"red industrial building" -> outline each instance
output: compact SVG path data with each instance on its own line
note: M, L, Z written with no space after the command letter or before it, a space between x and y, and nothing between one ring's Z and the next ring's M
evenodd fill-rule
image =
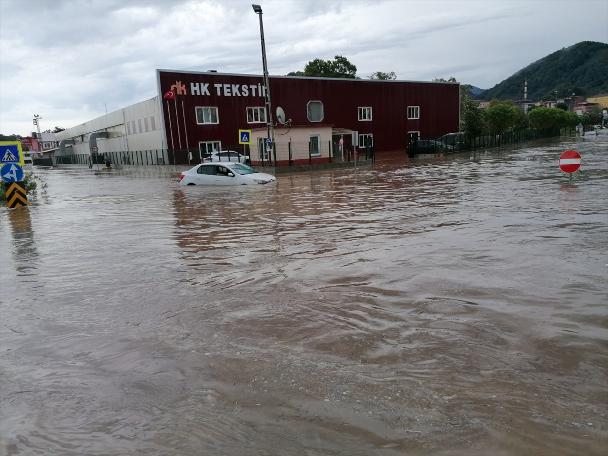
M276 129L275 142L278 164L288 161L288 154L292 162L308 161L323 162L342 153L341 148L373 146L376 152L405 151L411 134L423 138L435 138L447 133L459 131L459 85L455 83L394 81L305 77L271 76L270 82L273 110L281 106L288 125L280 125L273 113ZM187 150L191 151L190 160L197 163L205 153L217 150L246 150L239 143L239 130L253 130L252 138L260 140L265 136L267 120L264 99L263 77L254 75L225 74L214 72L186 72L170 70L158 70L158 87L164 121L164 141L167 148L174 153L176 163L188 161ZM251 158L255 162L264 158L263 143L251 144ZM171 90L174 95L162 98Z
M389 151L405 152L412 136L429 139L459 130L459 87L458 83L393 81L279 76L270 76L274 130L274 149L270 152L264 141L268 137L263 76L167 70L157 70L158 95L154 97L109 113L58 133L59 147L54 159L58 163L73 163L86 164L92 161L108 160L119 165L177 164L186 165L202 162L204 156L212 152L231 150L249 155L254 164L276 158L276 165L308 164L347 161L372 148L376 154ZM251 143L242 145L240 130L248 130ZM279 107L284 114L284 123L274 115Z

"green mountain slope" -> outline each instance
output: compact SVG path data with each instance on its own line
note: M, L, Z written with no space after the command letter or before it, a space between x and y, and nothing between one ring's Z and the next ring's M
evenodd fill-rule
M528 81L528 100L555 99L557 90L557 97L568 96L572 94L589 96L595 94L608 92L608 43L585 41L557 51L529 65L495 86L483 92L479 97L486 100L497 99L519 99L523 98L524 79Z

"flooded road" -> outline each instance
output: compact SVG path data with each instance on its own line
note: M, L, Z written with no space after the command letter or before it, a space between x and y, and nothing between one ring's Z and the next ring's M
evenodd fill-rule
M227 188L178 187L173 179L137 174L92 172L81 168L38 171L48 184L47 192L27 210L0 212L0 455L486 455L601 455L608 445L608 136L577 142L545 143L515 150L406 161L402 158L365 169L280 175L276 187ZM570 183L557 167L559 153L575 146L583 156L583 171Z

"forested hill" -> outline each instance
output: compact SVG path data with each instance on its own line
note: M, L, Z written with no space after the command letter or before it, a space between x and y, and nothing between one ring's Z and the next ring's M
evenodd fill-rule
M599 42L584 41L569 47L559 50L529 65L495 86L481 93L478 97L485 100L498 99L510 99L515 100L523 98L524 79L528 81L528 100L554 99L556 89L558 97L568 96L572 94L588 96L608 92L608 44Z

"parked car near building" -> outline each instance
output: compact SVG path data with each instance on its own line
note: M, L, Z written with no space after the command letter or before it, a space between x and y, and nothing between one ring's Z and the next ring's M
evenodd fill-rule
M230 185L247 185L266 184L275 182L276 178L269 174L259 172L247 165L236 162L223 162L221 165L211 162L201 164L181 173L179 180L179 185L215 185L219 186Z
M204 162L227 162L248 163L249 159L247 156L235 151L227 150L222 151L218 151L201 155Z
M449 133L439 137L437 140L438 141L446 145L446 146L450 146L453 151L461 150L464 145L464 134L461 132L456 132L454 133Z
M451 152L454 150L453 147L442 142L437 140L418 140L411 144L413 154L428 154L446 152Z

